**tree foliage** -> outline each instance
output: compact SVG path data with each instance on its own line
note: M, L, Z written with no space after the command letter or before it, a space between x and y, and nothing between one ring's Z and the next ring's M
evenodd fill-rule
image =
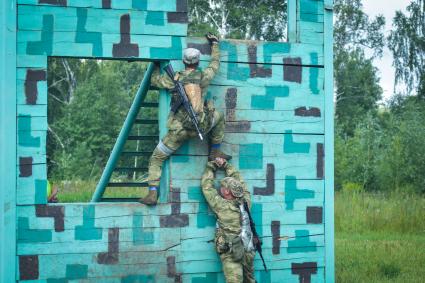
M361 122L366 118L370 111L376 111L378 102L381 98L382 90L379 84L379 79L377 73L377 68L373 66L373 59L377 57L381 56L385 43L385 38L383 34L383 30L385 23L385 18L381 15L371 19L365 14L361 0L336 0L334 10L336 18L334 32L334 60L336 95L336 106L337 124L341 125L342 134L347 135L353 135L356 125ZM365 53L365 49L369 49L372 56L368 59Z
M233 0L189 0L190 14L189 35L196 36L202 36L209 31L220 34L222 38L245 39L275 41L280 41L286 38L285 32L287 15L286 17L286 1L280 0L260 0L262 1L250 0L241 1Z
M101 168L105 165L138 87L143 76L146 64L142 63L133 63L105 61L53 58L49 63L49 73L51 77L49 91L49 136L48 141L49 175L59 179L88 179L96 177L100 174ZM69 99L69 85L65 80L55 85L56 81L66 72L62 60L66 60L76 79L72 99Z
M383 31L385 24L385 20L384 16L380 15L371 20L363 10L363 5L361 0L335 0L334 11L336 20L334 26L334 49L336 57L342 52L357 50L362 50L366 48L372 51L373 57L381 56L385 45L385 37Z
M389 41L389 47L393 54L395 71L395 86L402 84L406 87L408 95L415 90L420 97L425 98L425 0L413 0L407 8L407 15L398 10L393 20L393 28L388 39Z
M378 107L377 103L381 98L382 94L382 90L379 84L379 80L376 67L374 67L371 59L366 59L364 53L358 49L351 52L340 52L338 57L335 58L335 65L339 66L335 74L335 81L337 89L336 94L336 116L337 122L341 127L343 134L353 135L357 124L361 122L370 114L375 113Z

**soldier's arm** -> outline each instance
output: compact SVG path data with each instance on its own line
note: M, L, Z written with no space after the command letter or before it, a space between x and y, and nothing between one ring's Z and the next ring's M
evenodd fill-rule
M244 196L243 195L244 200L248 203L249 209L251 206L251 200L250 193L245 182L242 177L239 171L231 164L227 162L226 163L224 166L226 177L230 177L234 178L239 181L242 185L243 186Z
M201 181L202 192L209 205L212 210L216 213L219 208L220 208L223 201L222 197L220 196L214 186L215 173L217 169L216 163L212 162L208 162L203 175Z
M207 68L204 69L201 83L201 87L206 87L218 72L219 71L220 61L220 53L218 43L213 43L212 46L211 60Z
M152 74L151 80L151 84L152 86L164 89L168 89L169 90L174 88L174 84L172 80L165 74L161 75L159 66L155 66L155 68Z

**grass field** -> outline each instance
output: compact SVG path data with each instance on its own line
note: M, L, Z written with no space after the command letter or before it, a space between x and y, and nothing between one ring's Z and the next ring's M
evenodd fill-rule
M425 198L406 194L395 194L388 195L360 193L337 193L335 201L336 255L336 282L425 282Z
M425 197L408 194L376 194L349 192L337 192L335 200L335 216L336 282L365 282L369 283L382 282L425 282ZM60 202L88 202L96 186L96 182L65 182L59 184L60 192L58 196ZM112 188L106 191L105 197L142 197L146 192L145 188L132 189L128 188Z

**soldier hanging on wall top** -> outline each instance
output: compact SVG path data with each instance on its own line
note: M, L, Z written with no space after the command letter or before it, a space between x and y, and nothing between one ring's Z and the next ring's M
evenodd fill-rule
M232 157L225 154L219 149L224 137L225 122L223 113L215 110L212 101L205 101L206 90L209 84L219 70L219 55L218 39L215 35L209 34L206 36L212 47L211 61L208 67L203 70L199 69L200 54L199 50L192 48L185 49L183 61L185 68L183 71L177 72L173 78L165 74L161 76L159 66L156 66L151 79L151 84L156 87L166 89L172 92L171 110L167 125L168 131L164 138L157 145L149 161L148 178L149 191L148 195L140 200L142 204L153 205L157 204L159 186L163 162L183 144L188 139L198 136L202 137L203 134L208 134L210 146L209 160L213 160L218 157L228 160ZM181 83L187 96L193 115L181 104L181 99L176 91L176 83ZM194 120L200 124L195 126Z

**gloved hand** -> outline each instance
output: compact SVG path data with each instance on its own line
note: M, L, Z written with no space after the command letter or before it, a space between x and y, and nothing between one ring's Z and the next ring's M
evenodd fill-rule
M209 33L205 35L210 44L217 43L219 42L219 40L217 36L211 33Z
M218 168L224 168L226 166L227 162L227 160L223 158L218 157L217 156L213 162L217 165Z

